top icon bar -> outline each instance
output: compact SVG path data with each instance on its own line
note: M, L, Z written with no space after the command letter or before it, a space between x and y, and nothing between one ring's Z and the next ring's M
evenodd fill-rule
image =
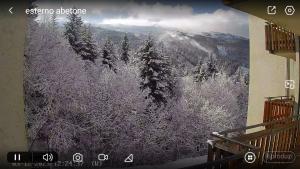
M287 5L284 10L285 14L289 16L294 15L295 11L296 11L293 5ZM277 6L273 5L269 5L271 6L267 6L267 14L270 15L276 15L277 13Z

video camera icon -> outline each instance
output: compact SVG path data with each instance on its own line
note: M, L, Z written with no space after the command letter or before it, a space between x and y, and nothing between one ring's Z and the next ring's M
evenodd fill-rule
M100 161L104 161L108 160L108 155L106 154L98 154L98 160Z

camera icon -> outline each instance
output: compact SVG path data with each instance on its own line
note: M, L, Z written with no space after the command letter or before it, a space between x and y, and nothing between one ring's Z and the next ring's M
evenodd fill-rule
M293 15L295 11L295 10L294 6L290 5L288 5L287 7L286 5L285 11L286 15Z
M83 155L79 153L75 153L74 155L73 153L73 162L78 163L82 163L83 161Z

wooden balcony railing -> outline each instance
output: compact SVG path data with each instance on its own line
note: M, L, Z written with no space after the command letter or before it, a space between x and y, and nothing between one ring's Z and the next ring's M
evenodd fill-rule
M268 23L267 24L265 27L266 46L266 50L267 50L271 53L295 53L295 35L294 33L283 28L274 24Z
M268 97L264 105L264 115L263 122L267 122L275 120L285 119L285 118L293 116L294 111L294 107L295 101L294 97L278 96L276 97Z
M284 119L275 120L259 124L241 128L229 130L221 132L216 132L212 133L213 140L208 141L208 162L200 165L189 167L185 169L194 169L198 168L209 169L224 169L257 168L261 168L264 166L268 165L265 161L265 156L267 152L294 151L296 147L300 145L300 115L295 115L297 116L288 117ZM244 162L244 154L249 151L254 152L257 158L254 164L248 164ZM252 130L255 129L259 129L261 130L251 133L243 134L248 130Z
M265 156L266 152L290 151L294 151L296 147L300 144L299 139L300 120L298 116L294 117L289 117L285 119L275 120L239 129L231 130L213 134L211 135L218 139L210 146L208 154L208 161L218 160L225 157L222 153L236 155L243 155L245 152L250 151L255 152L257 159L255 163L250 166L254 168L259 168L265 164ZM227 165L223 165L212 167L210 168L240 168L247 165L242 159L234 160L228 161ZM235 132L240 132L244 130L255 129L253 128L265 127L265 129L263 130L247 134L243 134L232 137L229 137L225 135Z

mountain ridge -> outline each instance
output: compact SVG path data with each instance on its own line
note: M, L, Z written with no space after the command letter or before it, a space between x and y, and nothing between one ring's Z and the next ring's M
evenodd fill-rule
M177 30L160 29L156 27L147 29L143 31L144 27L139 27L130 31L127 31L129 27L126 29L119 28L116 30L109 28L97 27L93 27L93 30L97 43L101 45L107 38L111 39L117 46L121 43L123 36L127 34L132 53L136 53L149 35L153 37L158 43L161 43L165 46L167 54L171 57L171 63L177 68L182 69L182 72L186 72L190 73L197 65L206 61L210 56L215 60L219 67L225 67L228 74L232 74L240 67L249 68L249 41L247 38L230 34L218 32L204 32L200 34L189 33ZM152 29L152 31L146 31Z

